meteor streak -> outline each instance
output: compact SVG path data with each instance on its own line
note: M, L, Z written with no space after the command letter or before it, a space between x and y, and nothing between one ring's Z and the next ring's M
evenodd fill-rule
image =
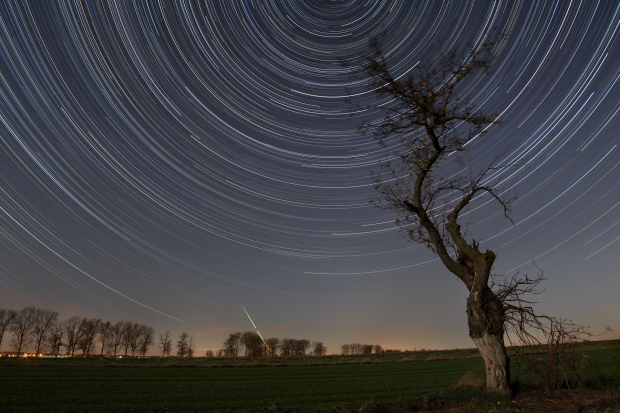
M243 305L240 300L239 301L243 308L250 321L254 327L259 336L265 345L268 350L271 351L254 323L249 314Z

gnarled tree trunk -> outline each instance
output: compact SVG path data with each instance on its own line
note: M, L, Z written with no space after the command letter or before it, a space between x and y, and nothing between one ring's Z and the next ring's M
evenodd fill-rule
M504 343L504 307L501 301L488 286L486 282L479 285L473 284L467 302L467 311L469 330L469 334L484 359L486 378L486 390L503 391L509 390L510 378L510 361Z

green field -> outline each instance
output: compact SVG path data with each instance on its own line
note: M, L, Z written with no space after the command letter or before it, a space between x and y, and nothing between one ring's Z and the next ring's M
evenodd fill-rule
M371 399L376 404L399 406L418 404L425 395L453 394L457 382L467 371L482 377L483 367L481 359L470 359L357 364L318 365L313 366L285 365L281 367L198 368L82 367L62 366L63 360L54 360L45 367L40 367L0 362L0 412L101 412L206 411L263 411L276 410L333 411L334 407L358 408ZM587 351L594 369L605 375L620 378L620 349ZM514 367L513 377L519 372Z
M0 380L0 411L45 411L47 405L52 407L47 411L117 411L192 410L261 410L276 404L285 408L301 408L318 405L360 405L369 400L401 404L432 391L456 384L461 376L470 369L482 375L482 363L478 360L455 360L434 362L272 367L258 368L157 368L149 369L137 368L53 367L3 368Z
M379 363L415 362L424 361L481 358L479 351L475 348L468 349L428 350L359 355L336 355L322 356L252 357L215 358L197 357L189 359L172 357L166 358L106 358L92 357L88 358L78 357L60 360L37 358L20 359L14 358L0 358L0 368L6 366L69 366L82 367L86 366L99 367L115 367L120 366L143 367L189 366L198 367L220 367L306 365ZM607 340L578 343L578 349L583 351L611 349L620 349L620 340ZM509 355L514 356L513 348L509 347L507 350Z

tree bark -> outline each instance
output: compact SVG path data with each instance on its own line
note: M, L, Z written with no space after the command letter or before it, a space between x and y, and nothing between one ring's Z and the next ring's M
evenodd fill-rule
M485 368L486 390L499 391L504 391L509 390L509 378L510 374L509 363L504 344L503 339L496 336L485 333L481 338L472 338L483 358L485 363Z
M478 287L474 282L467 303L467 311L470 336L484 359L486 380L486 390L499 391L509 391L510 377L510 360L504 344L504 305L488 286L486 282Z

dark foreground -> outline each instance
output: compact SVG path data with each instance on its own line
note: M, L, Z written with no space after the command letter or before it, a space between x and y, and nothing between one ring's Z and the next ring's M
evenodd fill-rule
M428 410L433 411L466 412L581 411L620 412L620 350L588 350L592 368L604 380L598 384L602 391L562 392L551 401L540 394L522 390L511 396L487 395L471 387L457 387L457 383L465 381L475 387L484 373L481 359L444 360L332 365L283 365L279 367L212 368L170 367L141 368L137 367L79 367L63 366L63 360L53 360L40 367L25 363L0 361L0 412L202 412L233 411L306 411L316 412L357 411L364 406L363 412ZM512 379L517 380L520 372L514 367Z

